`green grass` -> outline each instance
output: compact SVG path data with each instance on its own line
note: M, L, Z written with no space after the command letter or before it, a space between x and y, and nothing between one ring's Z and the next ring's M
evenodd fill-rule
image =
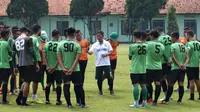
M90 56L88 66L86 72L85 90L86 96L86 103L88 104L88 108L84 109L80 109L80 107L76 107L75 104L75 98L73 89L72 85L71 92L72 96L71 97L72 102L76 108L69 110L65 105L61 106L56 106L55 104L56 96L55 92L51 92L50 98L52 105L39 104L28 107L21 107L16 105L14 101L15 101L16 96L9 96L9 101L11 101L12 105L0 105L0 112L44 112L42 111L51 112L67 112L65 111L72 112L80 112L78 111L87 112L130 112L134 111L141 112L169 112L167 111L176 112L184 112L188 111L193 112L197 112L200 110L200 106L199 105L200 101L188 101L189 96L189 92L185 92L183 103L182 105L175 104L178 96L178 92L174 92L173 96L174 100L168 105L159 105L155 107L152 107L150 103L148 108L141 108L137 109L129 108L129 104L133 103L132 91L132 87L131 82L129 76L129 68L130 62L128 59L128 45L120 45L119 49L118 50L118 64L116 72L115 85L114 83L115 92L116 96L110 96L108 90L107 81L104 81L104 85L103 87L104 95L99 97L96 82L94 78L95 70L95 60L94 56ZM39 88L39 93L38 95L41 100L45 102L45 97L43 92ZM65 100L63 96L62 100L65 104ZM162 98L163 94L162 92L160 98ZM197 95L196 93L196 99L197 97L198 93ZM32 96L30 93L30 97Z

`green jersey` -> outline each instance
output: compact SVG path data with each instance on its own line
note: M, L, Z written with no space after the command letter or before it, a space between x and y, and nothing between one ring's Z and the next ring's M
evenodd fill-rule
M162 70L162 59L164 54L165 48L163 44L156 40L157 41L151 41L147 42L148 46L147 52L148 50L147 57L147 69L152 70Z
M200 48L200 43L194 40L190 40L192 41L189 41L186 45L189 51L188 55L189 55L190 60L187 66L190 67L199 67L199 58L200 54L199 56Z
M50 41L45 45L44 50L44 51L46 55L48 66L52 68L53 67L54 67L57 62L57 49L59 42L54 40L51 41ZM60 66L58 65L57 69L55 70L61 70Z
M185 45L179 42L177 42L171 45L171 53L174 53L174 55L176 59L179 63L183 65L185 62L187 53L187 49ZM179 66L177 65L173 62L172 66L172 70L176 70L181 68L177 67Z
M72 67L77 55L77 54L81 54L83 52L81 52L82 50L80 45L73 40L69 40L69 39L67 40L63 40L63 41L59 43L57 50L58 53L59 51L62 55L62 60L65 68L69 70ZM75 71L80 71L80 68L78 63L74 70Z
M142 74L146 73L146 65L147 49L147 44L142 42L139 42L135 43L129 46L129 56L133 58L130 60L132 60L130 68L130 73L135 74Z
M165 49L164 55L163 56L162 63L165 63L172 62L171 57L171 50L172 38L168 35L164 34L160 36L158 40L164 45Z
M37 61L41 61L41 57L39 49L40 44L37 36L35 35L30 36L31 40L32 39L34 47L33 46L34 50L35 48L36 54Z
M7 69L11 68L10 67L9 60L9 53L11 53L11 48L9 46L8 42L4 40L0 40L0 68Z

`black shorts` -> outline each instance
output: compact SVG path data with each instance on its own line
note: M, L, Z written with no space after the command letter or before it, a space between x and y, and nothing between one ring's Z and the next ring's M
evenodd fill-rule
M12 61L9 61L10 67L10 75L13 74L14 67L13 66Z
M165 63L166 64L162 64L162 75L165 76L169 74L170 74L171 70L171 66L169 66Z
M50 84L48 83L53 84L55 80L57 84L61 84L62 82L62 71L58 70L57 70L52 73L47 73L47 84Z
M115 60L110 60L111 64L111 69L114 70L116 69L117 63L117 59L113 59Z
M75 71L77 72L74 72L70 75L65 75L63 71L62 74L62 78L64 83L69 82L73 81L72 82L72 83L77 84L82 84L82 79L80 71Z
M36 70L34 65L30 65L32 66L23 66L18 68L19 70L20 75L20 79L24 80L24 82L29 82L33 81L35 73Z
M111 67L109 66L99 66L101 67L96 67L96 74L95 79L98 80L103 80L103 74L105 78L112 79L113 78L111 72Z
M152 83L154 81L160 82L162 77L162 70L147 70L147 74L146 78L147 76L147 81L148 83Z
M133 85L136 84L146 84L146 74L130 74L130 77Z
M34 74L35 74L33 80L34 83L37 83L42 82L43 78L43 68L41 64L39 64L40 68L40 69L37 73L36 70L36 66L34 66L35 71Z
M172 70L172 72L168 75L168 79L170 83L174 83L178 81L179 82L184 82L185 76L185 71L183 70Z
M199 67L187 67L187 74L188 80L199 80Z
M0 71L0 81L8 82L10 74L10 69L5 69L1 68Z

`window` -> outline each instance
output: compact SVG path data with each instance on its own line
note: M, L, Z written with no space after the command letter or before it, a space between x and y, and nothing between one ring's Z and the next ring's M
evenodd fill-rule
M91 26L92 34L95 35L96 35L96 32L101 30L101 21L97 20L95 21L91 21Z
M140 25L140 29L143 31L146 31L144 30L148 29L148 21L142 21Z
M64 37L64 29L67 29L69 26L69 22L67 21L57 21L57 28L60 32L62 37L63 35Z
M163 20L153 20L153 29L157 29L155 28L159 27L163 28L164 33L165 31L165 21Z
M184 27L188 27L189 28L194 32L195 36L197 36L197 24L196 20L184 20Z

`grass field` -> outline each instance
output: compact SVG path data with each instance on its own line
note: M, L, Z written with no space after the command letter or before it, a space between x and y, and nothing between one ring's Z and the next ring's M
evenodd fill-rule
M75 107L74 109L68 109L65 105L61 106L56 106L55 104L56 96L55 92L51 92L50 98L52 105L38 104L33 105L29 107L22 107L18 106L15 104L15 100L16 96L9 96L9 101L11 101L12 105L0 105L0 112L45 112L77 112L81 111L82 112L130 112L134 111L137 112L169 112L167 111L176 112L189 112L187 111L194 112L199 112L200 108L199 103L200 105L200 101L188 101L189 96L189 92L185 92L183 103L182 105L175 104L178 96L178 92L174 92L173 97L174 100L168 105L159 105L155 107L152 107L150 103L148 108L138 108L140 109L129 108L129 104L133 103L132 91L132 87L131 82L129 78L129 68L130 62L128 59L128 45L120 45L119 49L118 50L118 64L116 72L116 76L114 84L115 92L115 96L110 96L108 90L107 81L104 81L104 85L103 87L104 95L99 97L96 82L94 78L95 70L95 61L94 56L90 56L88 66L86 72L85 90L86 94L86 102L88 106L88 108L82 109L80 107L76 107L75 104L75 98L74 94L73 87L71 87L71 93L72 95L71 100ZM39 89L39 93L38 95L41 100L45 102L45 98L44 93L41 89ZM64 97L62 97L62 100L64 104L65 102ZM162 98L163 94L162 92L160 98ZM196 93L196 100L197 98L198 97ZM30 96L32 96L31 93Z

